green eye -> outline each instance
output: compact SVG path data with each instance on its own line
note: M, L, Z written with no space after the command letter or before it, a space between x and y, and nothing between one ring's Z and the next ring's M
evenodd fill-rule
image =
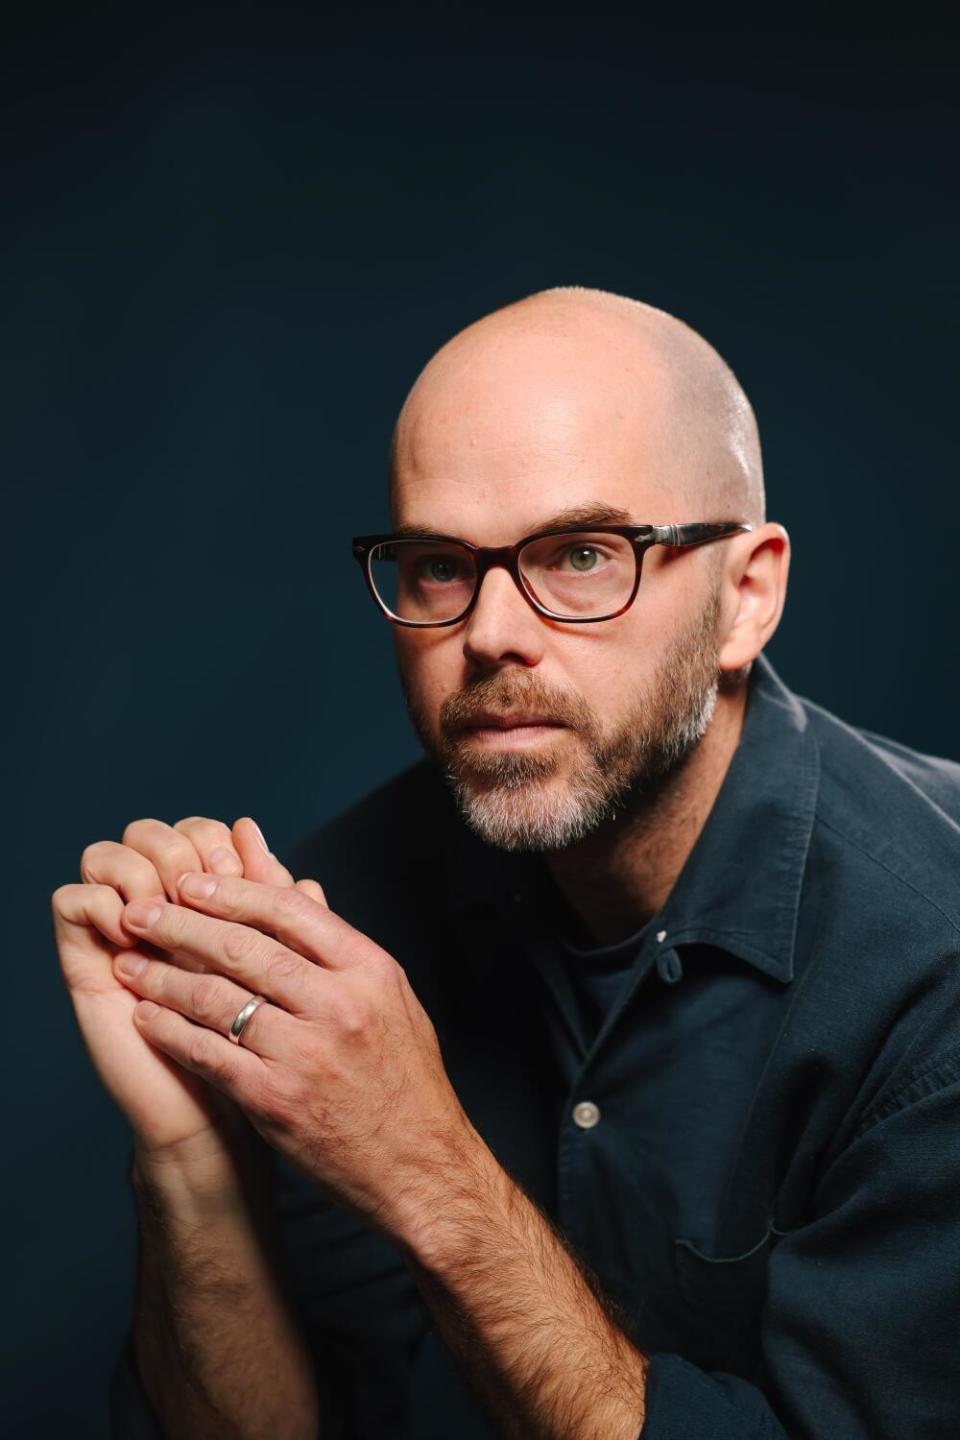
M594 568L598 558L596 550L592 547L583 546L570 550L570 561L573 568L581 572L587 572Z
M457 562L447 557L437 557L429 560L426 567L428 578L439 583L447 583L457 577Z

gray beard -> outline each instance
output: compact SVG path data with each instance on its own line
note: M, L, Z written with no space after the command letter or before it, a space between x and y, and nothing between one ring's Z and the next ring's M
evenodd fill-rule
M440 744L432 742L424 718L400 673L407 707L421 742L450 785L463 819L481 839L505 851L541 853L566 849L623 814L645 807L668 780L682 767L707 730L714 713L719 685L716 638L720 601L716 590L703 614L672 644L645 694L639 697L625 723L611 736L603 736L598 717L581 697L549 690L538 680L514 668L480 679L446 699L440 707ZM480 709L508 711L525 708L564 724L581 742L572 768L558 755L483 751L462 741L454 727Z

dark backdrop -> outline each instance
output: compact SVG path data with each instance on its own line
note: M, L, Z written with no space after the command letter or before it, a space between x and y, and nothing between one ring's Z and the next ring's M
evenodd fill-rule
M494 306L553 283L587 283L646 299L690 321L730 360L756 405L765 447L770 517L786 523L795 547L788 609L769 653L787 682L854 722L955 759L956 400L957 76L938 10L839 10L764 21L634 9L629 22L598 5L501 10L447 6L321 20L311 8L235 6L231 12L38 10L4 43L2 280L5 369L3 547L9 781L4 1036L7 1157L5 1270L15 1435L102 1435L105 1379L129 1310L134 1232L125 1174L128 1137L88 1069L56 966L48 896L77 875L81 849L141 816L255 815L278 850L415 757L394 674L388 634L363 592L346 540L384 524L385 452L394 415L419 367L449 334Z

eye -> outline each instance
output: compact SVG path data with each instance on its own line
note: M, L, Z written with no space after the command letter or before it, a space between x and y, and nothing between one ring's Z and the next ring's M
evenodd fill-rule
M586 545L578 545L568 550L568 557L572 568L582 573L591 571L597 567L600 559L599 553L594 547Z
M421 578L428 582L439 584L447 584L463 578L463 562L455 555L434 555L420 558L420 570Z

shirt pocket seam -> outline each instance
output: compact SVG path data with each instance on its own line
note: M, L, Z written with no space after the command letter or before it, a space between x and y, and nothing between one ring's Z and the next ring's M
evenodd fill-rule
M773 1234L781 1235L786 1233L776 1229L771 1220L760 1239L744 1251L733 1255L709 1255L702 1250L689 1238L676 1238L675 1245L690 1253L699 1261L707 1265L722 1265L735 1264L748 1260L764 1246Z
M757 1330L766 1295L769 1257L772 1250L786 1232L775 1225L771 1218L759 1239L746 1249L735 1254L709 1255L690 1239L680 1237L674 1241L676 1282L699 1363L707 1368L726 1369L751 1361L757 1343Z
M780 1227L771 1216L763 1233L756 1242L743 1251L729 1255L709 1255L689 1238L681 1237L674 1240L675 1271L681 1296L691 1312L697 1313L709 1307L709 1287L706 1292L698 1282L715 1276L722 1285L736 1274L753 1275L762 1267L765 1272L769 1256L780 1240L796 1231L798 1226Z

